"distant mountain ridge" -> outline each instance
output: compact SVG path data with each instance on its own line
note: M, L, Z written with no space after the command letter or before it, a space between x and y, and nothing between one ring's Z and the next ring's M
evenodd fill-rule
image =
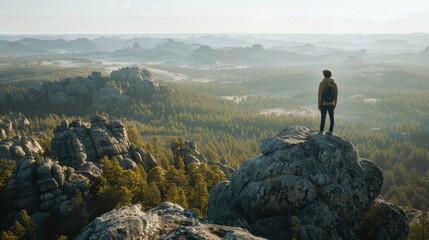
M78 38L72 40L54 39L23 38L15 41L0 40L0 56L25 56L41 54L71 54L75 57L116 61L132 61L182 66L241 65L250 66L284 66L297 65L354 63L379 61L387 63L424 63L427 59L424 49L429 45L425 39L411 41L400 37L395 38L382 35L377 38L373 36L365 41L358 37L353 43L348 37L328 38L322 35L312 40L304 36L291 37L290 41L278 39L263 39L247 37L237 37L208 35L199 37L193 36L186 38L136 37L127 40L119 37Z

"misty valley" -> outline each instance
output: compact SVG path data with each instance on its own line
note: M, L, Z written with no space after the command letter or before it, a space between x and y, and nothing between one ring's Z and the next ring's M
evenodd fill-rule
M149 224L155 216L172 230L184 222L196 221L217 237L234 236L238 239L260 239L247 234L273 239L337 239L377 239L376 230L369 227L385 222L374 220L372 212L383 212L375 204L384 204L401 216L407 216L406 227L387 234L393 239L417 239L426 227L429 203L429 34L410 34L182 34L134 36L108 35L42 35L36 36L0 35L0 176L2 239L44 239L88 239L96 228L94 219L117 209L143 215ZM338 89L334 136L317 135L320 120L317 91L324 69L331 69ZM318 212L338 219L332 228L309 221L301 210ZM349 184L359 189L360 180L370 187L362 187L362 199L346 200ZM287 237L281 238L264 228L285 223L290 229L277 233ZM289 173L300 185L295 188L277 177ZM283 165L275 162L287 155L293 159ZM327 169L322 175L312 172L316 165ZM153 230L167 239L168 230ZM329 181L333 175L336 181L335 189ZM233 213L224 213L220 209L231 208ZM346 161L339 163L333 161L339 156ZM277 191L291 192L277 197ZM168 218L173 218L176 225L169 225ZM132 204L140 204L141 209L135 210ZM275 179L267 185L262 184L268 179ZM399 224L400 217L391 221Z

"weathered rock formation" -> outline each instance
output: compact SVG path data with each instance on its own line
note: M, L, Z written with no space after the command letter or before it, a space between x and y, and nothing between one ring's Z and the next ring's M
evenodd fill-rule
M10 113L4 116L0 116L0 138L5 138L14 135L13 133L16 133L16 130L23 130L26 126L31 125L29 121L23 114L14 112L8 112Z
M260 146L262 155L245 161L231 176L230 181L219 183L210 191L208 218L220 224L240 226L249 229L253 234L271 239L407 239L408 227L405 214L400 208L380 200L375 200L381 189L383 177L378 167L369 160L359 158L357 151L349 141L339 136L318 135L316 130L311 130L303 127L293 126L287 128L275 137L264 139Z
M92 101L94 106L102 107L106 107L112 104L117 104L117 103L121 104L129 102L131 98L129 96L125 95L124 94L122 90L115 87L106 87L95 90L92 95Z
M212 165L216 165L219 166L220 170L224 173L227 178L229 178L234 171L235 169L231 167L228 165L227 165L228 163L226 159L223 159L219 162L217 162Z
M160 88L149 71L137 67L127 68L129 67L113 71L110 78L103 77L100 72L94 72L86 78L82 77L64 79L60 81L48 82L44 82L40 88L33 88L23 91L13 92L13 89L9 92L0 91L0 100L5 100L0 102L0 111L11 110L11 106L24 111L34 111L48 108L61 106L58 110L65 109L84 108L89 107L94 109L109 107L113 105L122 105L130 102L131 99L143 99L150 100L158 94Z
M67 121L64 121L55 128L54 133L54 137L51 141L50 147L52 152L56 157L60 164L78 169L90 162L98 163L100 159L104 156L111 158L116 157L123 168L128 169L140 164L144 166L145 170L149 172L153 167L157 166L156 160L150 153L139 147L132 146L128 138L124 125L120 121L116 120L109 121L104 116L92 116L91 123L87 123L80 120L76 120L69 124Z
M407 229L403 224L409 220L407 218L404 214L404 210L399 207L388 202L378 197L371 205L369 209L365 214L361 222L357 225L356 229L357 235L360 239L406 239Z
M187 141L181 137L176 141L171 143L170 147L173 153L174 159L175 164L177 165L179 161L183 161L186 168L193 163L198 165L202 163L207 163L207 164L219 166L220 170L224 173L226 177L230 176L235 169L227 165L227 160L223 158L220 162L208 161L204 154L199 152L195 141Z
M10 136L13 131L13 127L12 122L11 122L7 119L4 120L0 119L0 138L5 138L9 136Z
M42 148L36 140L30 137L20 136L14 136L14 137L1 140L0 143L0 159L9 159L18 160L24 157L29 156L34 156L38 155L44 152Z
M134 90L134 95L141 97L145 97L153 95L159 91L159 86L152 75L149 71L145 69L141 69L137 67L126 67L116 71L112 71L110 78L114 80L122 81L131 81Z
M203 154L198 151L196 143L192 141L187 141L182 138L179 138L178 141L172 142L170 147L173 152L175 164L176 163L180 160L183 160L186 167L190 165L191 163L200 164L201 162L208 163L208 162L204 154Z
M97 218L81 231L80 235L76 238L79 240L88 239L198 239L205 240L225 239L256 240L261 238L253 236L247 231L240 228L210 224L207 220L197 216L193 211L183 208L176 204L165 202L159 206L146 212L141 212L141 205L132 205L113 210Z
M124 169L129 169L141 164L148 172L157 165L155 158L148 152L132 145L128 139L124 125L119 121L110 121L101 116L93 116L90 124L79 120L69 123L65 120L54 129L55 135L51 142L51 153L56 156L56 161L51 160L49 156L40 157L38 153L42 151L41 147L34 139L18 136L0 141L0 158L16 159L17 163L12 175L5 188L5 197L8 213L1 217L2 224L13 222L15 214L24 208L36 221L39 229L43 229L46 224L48 213L50 218L57 219L58 229L50 232L65 234L71 232L70 227L76 225L76 212L73 208L73 200L76 192L82 196L84 203L90 213L94 209L90 187L100 178L102 173L99 161L103 156L116 157ZM45 237L49 235L49 229L39 235Z
M7 185L5 192L8 209L12 214L25 208L30 215L39 216L43 216L49 213L53 216L59 219L65 219L73 217L71 211L71 204L74 193L76 190L80 191L83 197L88 196L91 184L91 180L71 167L62 166L47 158L41 163L37 161L34 157L26 157L19 160ZM65 232L68 226L60 225L58 231ZM6 221L8 219L1 219Z
M81 232L77 239L117 238L130 239L254 239L260 236L270 239L406 239L408 230L407 217L402 209L377 197L380 191L383 180L382 173L375 164L368 160L359 158L356 150L351 143L342 137L318 135L316 131L301 127L289 127L276 136L263 140L261 144L262 155L248 160L232 174L230 181L220 183L211 190L210 194L208 219L197 217L192 211L186 210L175 204L165 203L147 212L141 212L139 205L127 206L107 213L96 219ZM238 227L229 227L213 224L212 220L219 224L233 225ZM253 235L242 229L249 229Z

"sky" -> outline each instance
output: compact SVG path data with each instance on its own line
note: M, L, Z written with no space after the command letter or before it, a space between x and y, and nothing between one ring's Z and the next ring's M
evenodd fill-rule
M429 0L423 0L245 0L90 0L0 0L0 34L133 34L166 33L402 33L429 32Z

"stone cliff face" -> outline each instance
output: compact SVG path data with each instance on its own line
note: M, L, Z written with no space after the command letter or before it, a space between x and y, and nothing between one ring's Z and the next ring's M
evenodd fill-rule
M143 213L138 205L129 206L114 210L101 216L88 225L79 235L78 239L191 239L333 239L406 239L408 231L407 218L403 210L396 206L383 200L378 196L383 182L382 172L375 164L368 160L359 158L357 151L349 141L339 136L318 135L316 130L312 130L302 127L290 126L274 137L265 139L261 143L261 155L246 161L232 173L230 180L217 184L210 193L208 218L199 218L191 211L170 203L163 203L159 207Z
M91 184L91 180L84 176L83 172L78 173L74 168L63 166L47 158L41 163L35 157L26 157L19 160L9 181L5 189L6 200L11 219L6 216L2 217L2 221L8 221L12 220L15 213L20 210L25 209L32 217L39 229L43 229L47 220L48 221L46 213L50 213L52 217L62 219L61 223L66 223L66 219L73 218L72 208L72 201L73 195L76 190L80 192L83 197L88 197ZM60 224L55 231L64 233L68 231L68 224ZM101 175L101 171L97 173L91 172L92 175L96 174Z
M275 137L264 139L261 143L261 149L262 155L245 161L232 175L229 182L223 182L215 186L210 193L208 218L218 223L245 227L250 230L253 234L271 239L406 239L408 228L405 213L399 208L376 198L380 191L383 180L382 173L376 165L368 160L359 158L358 153L351 143L342 137L334 136L318 135L316 131L301 127L288 127Z
M44 160L44 162L39 164L34 157L27 157L18 161L16 167L8 184L6 189L11 209L27 209L36 211L41 210L47 212L52 209L55 205L59 205L67 199L67 196L73 195L73 191L78 189L84 192L88 190L90 185L89 179L78 173L72 168L62 166L48 158Z
M90 123L86 123L80 120L76 120L69 124L67 121L64 121L54 129L54 137L51 141L50 149L61 165L69 166L77 169L83 166L88 162L98 163L100 159L104 156L111 158L116 157L123 168L128 169L136 166L136 164L142 164L147 172L157 165L155 158L151 154L140 147L133 146L128 139L124 125L120 121L114 120L110 121L106 118L102 116L93 116Z

